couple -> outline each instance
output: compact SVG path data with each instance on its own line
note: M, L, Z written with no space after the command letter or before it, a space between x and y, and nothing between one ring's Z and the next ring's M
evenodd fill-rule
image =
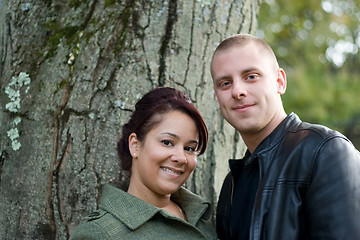
M182 187L196 165L196 156L205 152L207 141L207 129L201 115L184 94L171 88L157 88L148 93L137 103L128 123L123 126L121 138L117 146L122 168L131 172L130 184L127 193L108 184L104 187L99 209L89 217L87 222L79 226L72 235L72 239L272 239L360 239L360 156L349 140L339 133L322 126L304 123L293 113L286 115L280 98L286 89L286 78L284 70L280 68L272 49L262 40L248 34L239 34L226 39L216 48L211 64L211 71L216 96L223 116L241 135L247 147L244 158L239 160L229 160L230 172L224 181L219 199L216 216L216 232L210 221L210 206L206 201Z

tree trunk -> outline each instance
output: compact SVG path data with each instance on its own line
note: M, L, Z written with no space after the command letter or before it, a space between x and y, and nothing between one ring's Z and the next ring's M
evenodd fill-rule
M198 159L198 166L185 186L207 199L215 206L219 190L227 170L227 158L242 156L244 146L238 134L221 117L212 87L209 65L214 48L225 37L239 32L254 33L257 26L257 15L262 0L230 0L226 1L206 0L173 0L131 1L102 0L81 1L77 0L41 1L0 0L0 152L0 239L67 239L80 220L96 208L102 185L108 182L116 182L125 186L129 178L120 168L116 151L116 145L122 125L127 121L135 102L145 93L156 86L170 86L186 92L193 100L205 119L210 133L209 146L205 154Z

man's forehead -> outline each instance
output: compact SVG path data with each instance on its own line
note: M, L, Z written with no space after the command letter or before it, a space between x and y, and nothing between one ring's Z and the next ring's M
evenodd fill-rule
M233 53L239 54L243 53L250 54L254 54L258 53L262 55L265 54L267 54L263 49L256 44L251 42L248 43L240 45L234 45L225 49L222 49L214 53L213 61L217 57Z

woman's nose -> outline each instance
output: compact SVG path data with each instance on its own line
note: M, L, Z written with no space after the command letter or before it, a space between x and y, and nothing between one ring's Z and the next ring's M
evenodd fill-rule
M176 149L176 151L174 151L170 159L172 160L170 161L176 162L180 164L185 164L187 163L187 159L184 151L181 147L181 149L179 148L180 149Z

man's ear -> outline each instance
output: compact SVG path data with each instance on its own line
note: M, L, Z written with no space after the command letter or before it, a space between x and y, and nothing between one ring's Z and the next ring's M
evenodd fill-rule
M285 93L287 85L286 75L284 70L281 68L279 68L278 72L277 81L278 89L278 93L281 95Z
M131 133L129 136L128 142L129 144L129 149L130 153L132 156L133 157L137 157L138 155L139 147L140 143L138 139L136 134L135 133Z

